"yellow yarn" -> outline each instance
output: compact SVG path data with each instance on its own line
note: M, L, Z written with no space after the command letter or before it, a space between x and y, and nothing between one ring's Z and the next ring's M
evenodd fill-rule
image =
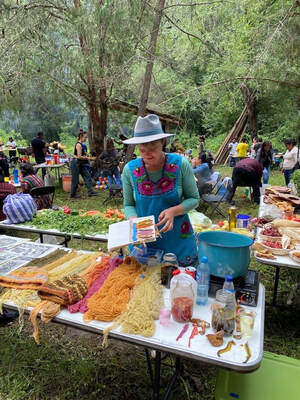
M6 302L13 302L20 309L24 309L30 307L34 307L41 302L40 298L38 297L37 292L36 290L27 290L11 289L7 289L1 294L0 299L0 313L4 312L3 311L3 304Z
M103 346L107 345L107 338L109 331L115 328L121 324L121 331L123 332L142 335L146 337L152 337L155 331L155 319L158 319L158 310L163 307L163 294L160 275L160 267L152 267L144 270L142 275L137 278L130 300L125 310L115 322L114 324L107 328L104 332Z

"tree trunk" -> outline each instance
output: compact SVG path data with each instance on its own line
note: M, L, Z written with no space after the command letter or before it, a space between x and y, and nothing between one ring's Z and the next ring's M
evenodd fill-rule
M88 139L90 151L92 154L95 150L94 148L93 133L93 126L91 117L91 113L89 110L88 115Z
M151 83L153 66L155 58L155 53L158 36L161 21L164 7L166 0L158 0L156 10L155 18L152 31L149 45L147 53L148 53L148 60L146 66L144 78L142 94L140 100L138 113L137 116L145 116L149 95ZM124 164L131 160L135 147L134 145L130 145L127 150Z
M251 89L248 85L243 85L241 89L244 100L245 106L247 107L248 119L248 124L250 132L252 138L256 136L257 136L258 125L257 120L256 98L256 90Z

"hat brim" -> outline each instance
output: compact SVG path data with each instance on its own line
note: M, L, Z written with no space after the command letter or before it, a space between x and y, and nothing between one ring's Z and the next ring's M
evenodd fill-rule
M140 137L134 137L121 142L123 142L125 144L141 144L151 142L169 137L174 136L174 134L170 134L163 133L159 134Z

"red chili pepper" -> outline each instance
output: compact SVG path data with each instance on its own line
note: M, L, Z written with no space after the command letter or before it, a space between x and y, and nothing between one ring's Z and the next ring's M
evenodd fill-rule
M192 340L197 334L198 336L198 328L197 324L193 324L193 329L189 338L188 347L190 347L191 342L191 338Z
M65 206L62 207L64 213L66 214L70 214L71 213L71 209L69 207Z
M189 325L187 322L187 325L186 323L180 333L176 339L177 342L180 338L184 337L183 336L186 332L188 329Z

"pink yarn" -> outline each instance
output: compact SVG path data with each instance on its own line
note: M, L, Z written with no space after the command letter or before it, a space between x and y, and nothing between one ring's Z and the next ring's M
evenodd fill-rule
M68 306L68 310L70 313L74 313L79 312L84 313L88 310L88 306L87 303L89 298L100 289L103 284L110 273L119 265L124 261L119 257L109 258L109 266L103 272L92 284L89 288L87 293L86 296L76 303L73 304Z

